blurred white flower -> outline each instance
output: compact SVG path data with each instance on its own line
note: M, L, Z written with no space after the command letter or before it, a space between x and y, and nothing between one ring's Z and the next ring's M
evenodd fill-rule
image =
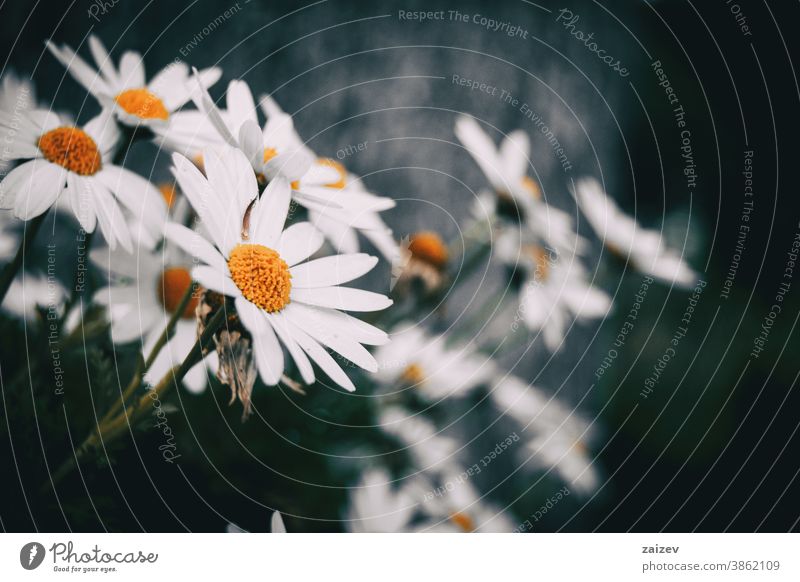
M611 307L611 300L605 292L591 285L588 272L574 255L569 262L553 251L537 244L521 244L517 237L505 234L498 237L496 244L496 253L499 259L522 276L518 317L532 331L541 331L545 346L552 352L558 351L563 345L565 334L574 319L585 320L603 317Z
M527 447L532 454L531 461L534 466L553 470L578 493L585 495L597 489L600 480L597 469L587 447L592 438L592 428L577 412L568 409L555 398L549 398L534 387L512 375L500 381L492 390L491 397L498 410L514 419L523 426L528 438Z
M348 390L355 390L354 384L323 346L328 347L364 369L375 372L378 364L361 344L378 345L389 340L384 332L343 312L348 311L366 312L385 309L393 302L383 295L340 285L360 277L375 266L377 259L364 254L336 255L305 262L322 244L322 236L308 223L297 223L284 230L291 197L289 181L305 173L306 169L296 158L281 165L260 197L255 175L241 150L223 146L219 151L205 150L203 154L207 178L186 158L176 153L173 157L177 181L205 226L212 241L181 225L171 222L167 227L167 237L203 263L192 270L192 277L208 290L234 298L239 319L252 336L255 359L261 379L268 385L278 384L284 371L284 358L279 339L290 353L305 383L314 383L315 376L309 357L336 383Z
M455 466L458 444L456 440L441 433L431 421L420 414L415 414L400 406L390 406L382 410L378 419L379 427L386 433L393 436L404 446L404 450L409 454L417 470L428 472L441 472L450 470Z
M261 107L267 119L263 128L259 129L257 109L250 89L244 81L231 81L226 96L226 111L219 111L206 91L198 92L197 107L205 112L222 141L244 152L260 180L269 179L274 157L300 152L315 160L306 173L291 182L292 194L295 201L308 210L310 220L340 253L353 253L359 250L356 231L361 232L390 261L398 255L398 245L378 213L394 207L394 200L368 192L360 180L348 173L343 165L336 160L318 157L303 141L296 132L291 116L284 112L270 96L261 97ZM185 127L171 140L184 148L195 139L195 135L205 136L207 132L203 125L199 131L190 125L194 116L186 114L187 119L180 122Z
M34 84L27 78L19 77L11 70L4 72L0 89L0 115L12 122L21 114L36 107L36 94ZM4 144L0 156L0 174L6 174L12 165L12 160L9 156L10 147L18 138L16 129L12 123L7 123L0 123L0 143Z
M698 276L687 264L681 255L667 247L660 233L653 229L646 229L638 225L636 221L622 212L615 203L604 191L600 183L594 177L577 181L575 196L581 209L605 246L614 254L628 261L636 269L667 282L683 287L692 287Z
M106 110L90 121L82 128L67 125L58 115L46 110L34 110L19 115L16 120L0 113L0 127L7 128L16 124L18 140L11 145L10 159L30 160L13 169L0 184L0 209L13 209L15 216L27 220L43 214L64 195L72 211L86 232L93 232L98 223L105 239L113 249L120 243L128 252L133 250L131 233L118 201L153 232L161 232L166 216L166 206L159 192L149 181L126 169L111 164L111 157L119 137L119 129Z
M104 249L93 249L90 256L99 269L109 275L110 285L96 291L94 298L97 303L106 307L111 326L111 332L113 343L122 344L143 338L143 351L145 358L149 356L171 317L175 312L185 294L192 286L191 273L192 259L168 243L162 250L152 251L143 246L134 253ZM159 353L144 378L149 384L155 384L173 367L182 363L197 340L197 324L195 312L200 292L196 290L183 311L168 342ZM205 389L207 381L206 365L199 361L184 377L183 382L189 390L196 393Z
M477 353L470 346L448 345L448 338L444 335L428 335L421 326L408 322L397 324L390 335L391 342L379 348L375 354L378 365L377 378L387 386L402 384L409 386L425 400L437 401L449 397L462 397L468 394L476 387L487 382L496 370L491 359Z
M364 472L359 483L349 490L349 502L344 525L347 530L354 533L397 533L407 531L416 510L417 505L405 486L395 486L388 472L383 469L374 468Z
M105 107L112 109L119 120L126 125L135 126L142 125L155 128L169 123L170 115L180 108L190 100L194 86L190 79L189 67L177 59L164 68L147 83L142 57L138 52L126 51L121 58L117 69L102 42L93 34L89 38L89 47L97 67L93 68L67 46L57 47L52 41L47 41L47 47L75 79ZM199 72L199 78L204 88L213 85L221 76L221 69L214 67Z
M501 215L513 217L524 234L525 229L540 238L549 246L566 255L581 254L586 250L586 240L577 234L573 218L567 213L548 204L543 200L540 186L526 174L530 163L530 143L527 134L519 129L507 135L498 148L474 118L462 115L456 121L455 134L486 177L496 196L487 196L481 193L472 213L478 217L493 220Z

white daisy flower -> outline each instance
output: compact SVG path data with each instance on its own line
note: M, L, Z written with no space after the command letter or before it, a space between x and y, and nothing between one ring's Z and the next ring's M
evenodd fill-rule
M687 264L681 255L667 247L659 232L653 229L642 228L635 220L622 212L611 198L604 191L600 183L596 179L590 178L577 181L575 195L580 208L604 244L612 253L630 261L634 268L666 282L689 288L695 284L698 276Z
M417 506L407 487L393 484L390 474L384 469L374 468L364 472L359 483L349 490L349 502L344 525L347 530L353 533L397 533L408 531Z
M190 80L189 68L184 62L173 61L147 83L141 54L131 51L125 52L120 59L119 68L115 67L103 43L93 34L89 38L89 47L97 67L93 68L67 46L58 47L50 41L46 43L49 50L67 69L71 75L105 107L111 108L122 123L131 126L142 125L152 127L162 126L168 123L171 115L190 100L194 85ZM199 80L204 87L212 86L221 76L221 70L215 66L199 72Z
M106 249L94 249L90 255L92 261L103 271L109 274L110 285L97 291L94 298L97 303L105 306L111 325L112 341L118 345L142 339L144 356L148 357L187 290L192 286L191 268L192 259L168 243L162 251L150 251L143 245L134 254ZM172 336L159 353L143 379L150 384L155 384L173 367L182 363L197 340L197 324L195 313L200 291L196 290L177 322ZM208 358L190 369L182 381L191 392L198 393L205 389L207 381L206 365Z
M576 412L568 409L554 398L549 398L543 393L516 377L510 376L497 384L490 393L497 409L520 423L529 437L527 447L532 456L531 461L535 466L553 470L577 492L584 495L593 492L598 487L600 480L597 468L588 451L587 443L591 441L593 432L590 425Z
M429 489L420 506L425 515L425 519L415 527L416 531L430 533L510 533L515 529L515 524L507 512L502 510L492 503L483 498L469 480L468 472L456 470L443 474L439 486L432 488L434 484L428 483Z
M321 235L309 223L299 223L284 229L291 198L290 181L307 170L300 156L278 160L278 169L267 168L273 177L259 198L257 181L248 161L241 151L226 147L217 151L205 150L203 154L207 178L184 156L174 153L174 172L180 187L210 234L212 243L190 229L174 223L167 225L167 237L205 264L192 269L192 277L208 290L234 298L237 313L246 329L252 336L255 360L261 378L268 385L277 385L284 371L284 358L280 343L289 351L305 383L310 384L316 380L309 357L335 382L347 390L355 390L353 383L323 346L331 349L368 371L377 371L377 362L362 345L379 345L389 340L384 332L343 312L348 311L365 312L385 309L393 302L383 295L341 285L362 276L375 266L377 258L362 254L338 255L303 262L320 248L323 242Z
M496 370L490 358L478 354L468 346L448 346L446 335L429 335L419 326L408 322L397 325L390 335L392 341L377 350L375 356L379 366L377 376L380 381L389 386L400 384L409 386L427 400L436 401L449 397L463 397L479 386L487 382Z
M520 244L520 239L506 232L507 236L499 236L496 242L496 252L499 259L522 275L520 294L520 304L517 316L531 331L541 331L546 348L554 352L562 347L565 333L573 319L585 320L604 317L612 305L607 293L592 286L588 279L590 275L574 256L568 263L553 251L537 244Z
M360 232L390 261L398 255L398 245L378 213L394 207L394 200L368 192L361 181L347 172L344 166L336 160L318 157L306 146L295 130L292 118L282 110L270 96L261 97L261 107L268 120L259 130L257 109L250 89L244 81L231 81L226 96L226 112L219 111L206 91L199 92L198 107L207 113L211 122L224 142L243 151L247 157L260 181L268 180L270 162L278 155L302 152L316 160L306 172L291 182L293 199L308 210L310 220L326 237L339 253L356 253L359 249L356 232ZM199 134L198 142L206 138L207 130L201 125L199 130L189 127L171 139L183 149ZM186 125L192 121L188 118L180 124Z
M12 71L7 71L3 76L0 86L0 112L15 120L19 115L36 107L36 94L34 84L28 79L19 77ZM0 174L6 174L12 166L12 159L10 155L14 142L18 139L15 127L3 124L0 128L0 141L3 145L0 151Z
M13 209L15 217L27 220L43 214L63 195L85 232L93 232L98 223L108 245L115 249L118 243L131 252L133 248L131 233L118 201L156 233L161 231L166 215L166 206L159 192L149 181L126 169L110 164L120 131L106 110L80 128L70 125L57 115L45 110L35 110L22 114L16 120L0 112L0 128L15 127L19 138L11 147L10 159L28 160L11 171L0 184L0 209Z
M404 447L410 456L418 470L432 472L442 472L451 469L454 465L458 449L458 444L456 440L441 433L431 421L420 414L415 414L400 406L389 406L379 413L379 426L385 433L395 437Z
M497 196L492 199L481 196L480 216L493 218L499 215L511 216L562 254L584 253L587 242L576 233L574 220L569 214L544 202L539 185L526 174L530 161L530 143L527 134L520 130L508 133L498 148L474 118L462 115L458 118L455 128L456 135L482 171Z

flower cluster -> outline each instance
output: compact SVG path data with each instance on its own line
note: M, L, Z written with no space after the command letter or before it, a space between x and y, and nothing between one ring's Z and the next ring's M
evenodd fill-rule
M376 194L339 162L313 151L296 130L293 118L268 94L256 99L247 83L233 79L226 88L223 108L208 92L223 75L217 66L200 71L176 61L148 79L139 53L126 51L116 63L97 37L87 41L94 66L69 47L46 43L50 52L97 102L99 113L84 123L37 104L33 84L7 73L1 81L0 127L6 146L0 184L0 260L5 264L0 291L3 312L30 322L44 316L69 333L109 335L114 345L140 347L131 382L79 450L81 454L114 436L142 411L143 390L160 396L175 384L197 394L210 385L226 385L246 418L255 410L254 387L283 385L309 397L304 387L330 382L346 391L373 395L374 430L404 459L401 469L374 462L362 467L342 516L352 531L512 531L516 524L508 511L479 492L479 473L513 458L527 471L556 475L580 496L594 493L601 481L591 450L594 426L552 395L506 372L500 363L501 338L524 327L524 338L555 354L564 346L572 325L605 317L613 303L589 267L590 239L576 230L576 216L550 203L539 182L528 174L531 147L524 131L511 132L498 147L476 119L462 115L455 120L455 136L485 176L487 187L477 195L462 251L444 241L430 226L397 241L382 215L396 205L394 199ZM679 253L667 248L658 232L644 229L619 209L597 181L588 178L574 184L573 198L611 257L667 283L690 288L696 278ZM55 227L81 233L93 275L87 298L76 285L70 293L47 266L47 278L25 257L47 215ZM507 276L512 306L488 303L489 312L471 307L464 322L444 326L443 308L451 290L466 278L465 264L485 250ZM488 407L513 433L484 454L452 429L461 412L478 406ZM156 184L149 173L130 170L127 156L139 141L149 141L170 152L172 181ZM392 276L387 294L360 288L356 282L381 263ZM365 242L378 256L361 251Z

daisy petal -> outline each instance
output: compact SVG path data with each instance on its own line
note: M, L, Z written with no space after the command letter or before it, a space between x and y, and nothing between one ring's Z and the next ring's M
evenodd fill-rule
M26 220L36 217L47 211L56 200L66 184L66 169L42 159L35 159L16 168L9 174L3 182L9 181L12 187L16 186L17 191L14 196L14 213L16 217ZM2 192L0 198L5 198L5 192Z
M272 328L267 325L263 334L253 336L254 348L254 353L258 370L262 380L266 384L271 385L275 385L279 382L284 369L284 365L283 352Z
M239 297L241 293L234 283L225 273L211 267L205 266L197 266L192 269L192 278L205 288L232 297Z
M306 333L291 323L292 336L300 346L310 357L332 380L345 389L351 392L355 391L355 387L350 379L341 368L324 348Z
M165 237L180 247L188 254L201 260L215 269L223 273L227 273L227 264L222 256L217 249L212 246L205 238L195 231L187 227L177 223L169 222L165 228Z
M313 260L291 268L292 286L300 288L309 288L333 286L348 282L360 277L371 270L378 262L378 258L362 253L348 254L336 255Z
M255 242L274 249L283 230L291 199L291 189L286 179L281 176L272 179L258 200L253 207L251 217L251 239Z
M324 239L322 235L314 226L307 222L302 222L289 226L281 235L277 250L287 265L292 266L314 254L322 246Z
M146 81L143 63L141 55L137 52L131 51L127 51L122 56L119 67L119 77L123 88L144 88L146 85Z
M393 301L384 295L359 289L338 286L321 288L299 289L293 288L291 292L291 300L316 306L348 311L363 312L377 311L385 309L392 305Z
M292 336L289 326L285 320L285 316L284 311L267 315L267 320L272 326L280 341L284 344L291 355L305 383L308 385L315 383L315 377L313 368L305 352L299 346Z

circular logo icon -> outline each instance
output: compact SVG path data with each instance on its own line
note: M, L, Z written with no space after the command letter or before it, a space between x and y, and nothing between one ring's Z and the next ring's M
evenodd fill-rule
M20 552L20 562L23 568L27 570L32 570L40 566L44 559L46 554L44 546L37 542L30 542L23 546Z

